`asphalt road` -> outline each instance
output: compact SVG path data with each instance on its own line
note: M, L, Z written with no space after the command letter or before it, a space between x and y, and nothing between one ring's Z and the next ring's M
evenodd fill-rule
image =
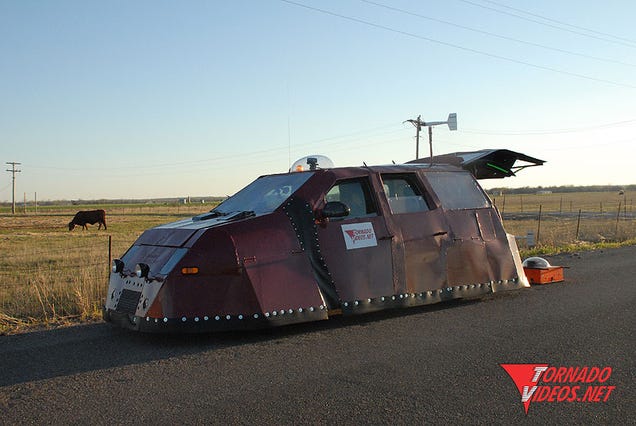
M636 246L549 258L553 264L571 267L564 272L567 281L482 299L373 315L352 319L339 319L260 332L186 336L141 335L100 324L0 337L0 424L417 424L508 424L515 422L538 424L636 424L635 359ZM543 363L559 367L612 367L612 374L603 385L615 386L604 402L532 402L527 417L523 410L520 393L499 363Z

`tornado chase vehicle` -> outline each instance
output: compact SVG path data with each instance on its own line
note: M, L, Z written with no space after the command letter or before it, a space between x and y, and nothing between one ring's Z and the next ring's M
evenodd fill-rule
M506 233L499 213L476 179L512 176L520 169L545 163L541 160L508 150L488 150L449 154L398 165L335 168L325 156L308 156L296 162L288 173L262 176L209 212L145 231L120 259L114 259L103 314L105 320L125 328L147 332L200 332L260 328L327 319L334 315L350 315L430 304L460 298L473 298L490 293L529 287L514 237ZM514 167L518 160L529 164Z

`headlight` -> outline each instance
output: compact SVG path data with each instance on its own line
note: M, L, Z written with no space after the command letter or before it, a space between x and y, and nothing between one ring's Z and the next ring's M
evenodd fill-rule
M148 277L149 272L149 268L148 264L140 263L135 266L135 274L140 278L144 277Z
M115 273L121 273L123 270L124 266L124 262L119 259L114 259L112 262L112 272Z

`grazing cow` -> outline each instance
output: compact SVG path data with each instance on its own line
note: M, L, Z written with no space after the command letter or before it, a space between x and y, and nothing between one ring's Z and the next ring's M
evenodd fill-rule
M105 218L105 211L100 209L100 210L85 211L81 211L77 212L72 220L68 225L69 227L69 231L73 230L76 225L81 226L85 229L88 229L87 224L93 225L97 222L99 225L98 230L103 225L106 230L107 228Z

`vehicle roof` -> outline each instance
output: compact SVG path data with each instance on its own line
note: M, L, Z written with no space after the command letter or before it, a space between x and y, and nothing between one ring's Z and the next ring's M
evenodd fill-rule
M290 172L288 173L323 173L328 172L336 174L356 172L362 171L374 173L399 173L423 171L428 172L461 172L468 173L460 167L448 164L428 164L414 163L412 164L395 164L364 166L352 166L317 169L312 171Z
M427 172L437 172L442 171L459 172L463 170L469 172L477 179L488 179L515 176L516 172L531 167L543 165L545 161L517 152L505 149L486 149L476 151L458 152L413 160L403 164L382 165L350 167L333 167L333 162L325 156L319 155L307 156L296 161L290 169L290 173L311 172L330 170L336 175L347 169L350 174L357 170L358 172L363 169L368 172L381 173L392 173L422 171ZM320 167L321 164L327 164L325 168ZM522 165L514 165L518 162L522 162Z

